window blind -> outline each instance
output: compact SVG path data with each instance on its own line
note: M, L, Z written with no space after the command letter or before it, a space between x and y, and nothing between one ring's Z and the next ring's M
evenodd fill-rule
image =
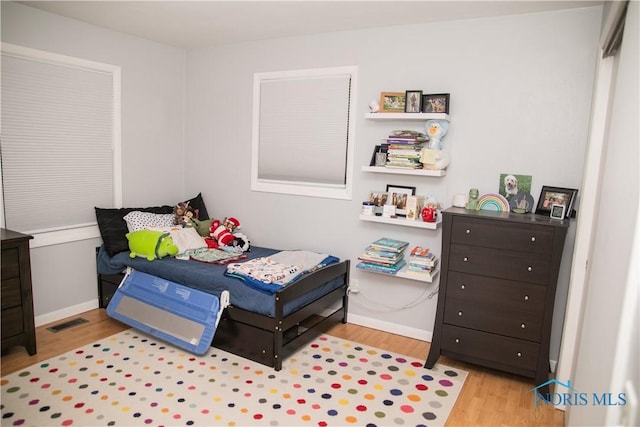
M5 227L24 232L37 232L68 229L96 223L94 206L114 206L114 76L112 72L9 53L2 51L1 161Z
M260 111L258 179L345 187L348 137L351 75L346 75L320 77L263 80L260 89Z

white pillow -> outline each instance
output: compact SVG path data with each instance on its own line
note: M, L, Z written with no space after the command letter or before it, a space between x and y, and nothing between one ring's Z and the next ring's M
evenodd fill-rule
M127 225L129 232L157 227L169 227L173 226L174 214L157 214L148 212L132 211L123 217Z
M179 253L183 253L189 250L193 249L206 248L207 245L203 237L199 235L195 229L191 227L183 228L179 228L175 227L170 230L170 234L172 239L174 243L179 249Z

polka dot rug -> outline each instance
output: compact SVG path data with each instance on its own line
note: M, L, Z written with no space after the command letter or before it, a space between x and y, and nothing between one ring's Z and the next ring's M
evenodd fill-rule
M177 425L218 426L443 426L467 377L467 372L439 365L430 370L423 368L423 361L323 334L307 344L285 360L281 372L215 348L202 356L196 356L130 328L113 336L31 366L1 379L1 426L172 426Z

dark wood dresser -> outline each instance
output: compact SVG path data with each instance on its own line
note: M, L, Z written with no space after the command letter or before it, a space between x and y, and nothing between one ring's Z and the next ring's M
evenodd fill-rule
M535 386L547 382L549 371L549 345L556 286L565 238L570 220L557 220L533 214L519 214L488 211L470 211L460 208L450 208L443 211L442 254L440 286L433 338L425 367L432 368L440 355L535 379Z
M29 241L32 236L0 228L1 232L1 344L2 352L14 346L21 345L25 347L29 355L34 355L36 351L36 344L32 290Z

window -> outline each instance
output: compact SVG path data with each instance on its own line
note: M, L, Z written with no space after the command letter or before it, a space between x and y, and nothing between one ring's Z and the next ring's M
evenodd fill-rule
M351 199L353 140L353 126L356 80L356 67L331 68L262 73L254 74L254 95L252 157L252 190L330 198Z
M2 224L9 229L36 235L33 247L95 237L99 237L94 206L113 206L121 204L119 127L120 95L120 68L113 66L2 43L2 72L1 147L3 203L2 208Z

